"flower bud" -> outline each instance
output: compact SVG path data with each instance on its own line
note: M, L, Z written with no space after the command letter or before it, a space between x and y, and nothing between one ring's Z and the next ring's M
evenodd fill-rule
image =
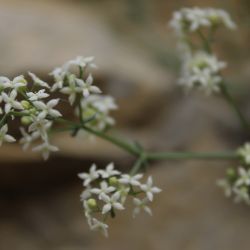
M234 178L236 174L235 170L233 168L229 168L229 170L228 168L226 173L229 178Z
M108 181L109 181L109 185L112 186L117 186L119 183L117 177L113 176L114 177L110 177Z
M90 209L94 209L97 208L97 203L95 199L91 198L87 200L87 204Z
M27 110L31 108L31 105L28 101L24 100L20 102L22 103L20 104L24 107L23 108Z
M25 116L21 117L21 123L24 125L28 125L32 123L32 120L30 116Z

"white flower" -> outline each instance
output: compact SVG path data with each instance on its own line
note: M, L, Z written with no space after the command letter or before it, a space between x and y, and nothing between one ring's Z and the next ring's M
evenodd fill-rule
M244 146L240 147L237 152L238 152L239 155L243 158L245 163L248 164L250 164L250 143L245 143Z
M87 187L81 194L80 196L80 200L83 201L84 201L91 197L92 193L91 192L91 187Z
M106 114L111 110L116 110L118 107L114 100L114 98L110 96L96 95L91 95L89 98L93 97L94 100L91 102L93 106L94 107L101 112Z
M52 126L52 122L46 119L40 119L40 118L35 116L31 116L32 120L33 120L28 129L29 132L38 132L39 136L41 136L43 140L47 140L48 137L47 132L50 128Z
M119 175L120 173L119 171L114 169L114 163L109 163L111 164L108 164L105 170L99 170L100 175L101 173L102 178L108 178L115 175Z
M144 200L137 199L139 198L134 198L133 201L134 205L136 206L133 211L133 217L137 217L135 216L138 215L141 211L142 209L147 213L152 216L152 212L150 208L147 205L147 203L150 201L146 198L142 199Z
M41 101L37 101L33 102L34 106L37 108L43 112L41 112L39 113L38 118L43 119L48 115L49 115L54 118L57 118L62 116L62 115L58 110L54 109L53 108L58 104L59 100L60 99L51 99L46 105L45 103Z
M35 84L40 86L43 87L50 89L50 86L45 82L35 75L34 73L28 72L29 76L31 77Z
M28 134L25 130L25 129L21 127L20 129L22 136L21 140L20 138L20 143L23 144L23 150L27 150L30 145L33 141L39 137L39 133L38 131L31 133L33 134Z
M236 195L234 201L238 203L242 201L243 201L247 204L250 205L250 200L249 196L248 189L246 186L236 187L236 185L233 189L234 194Z
M208 95L214 92L220 92L220 84L222 80L220 76L220 71L226 67L226 63L218 60L215 56L206 53L202 51L199 51L194 54L187 55L184 59L182 71L182 75L178 83L190 89L196 87L202 90Z
M94 57L87 57L77 56L76 59L72 60L70 60L67 64L68 66L75 65L73 66L78 66L82 68L88 67L93 68L97 68L97 66L93 63L94 59Z
M238 172L239 176L236 182L235 181L235 186L239 186L244 185L250 186L250 169L248 170L244 169L246 168L240 167L239 166Z
M2 142L7 142L11 143L16 141L15 138L10 135L7 134L8 130L8 127L6 123L5 125L3 125L0 129L0 146L4 143Z
M69 95L69 101L71 105L73 105L76 99L77 93L80 93L81 91L80 87L76 85L76 77L74 75L70 75L68 78L68 86L63 87L60 91L61 93Z
M11 81L9 78L5 77L0 77L0 89L3 88L3 89L10 88L16 89L16 90L21 87L25 87L27 85L27 81L25 79L23 75L21 75L16 77Z
M139 186L142 184L138 181L143 177L143 174L139 174L135 175L132 176L127 174L123 174L119 180L120 183L125 184L129 184L133 186Z
M217 185L223 189L224 191L224 193L226 197L230 197L232 193L232 188L229 182L227 181L229 180L223 179L217 181Z
M90 167L89 173L82 173L78 174L78 176L79 178L84 180L83 186L84 185L86 187L93 181L99 178L99 174L97 170L96 169L96 165L94 164L92 164L91 169Z
M108 194L116 190L116 188L112 186L108 186L107 182L106 181L102 181L100 184L100 188L93 188L91 189L91 193L93 193L99 196L98 197L100 200L101 198L103 193L104 194Z
M61 68L57 67L59 68L55 68L49 75L52 75L53 76L55 81L56 81L51 88L52 93L53 92L58 89L61 89L63 86L64 79L67 73L67 71L65 69Z
M160 193L162 190L161 189L157 187L153 187L153 183L152 176L150 176L150 178L149 176L146 184L143 184L139 187L141 187L141 190L145 192L149 200L149 201L153 201L153 194L158 193Z
M101 195L101 199L106 203L103 207L102 212L102 214L105 214L113 209L122 210L124 209L123 205L119 202L120 194L117 192L115 193L110 197L107 195L102 193Z
M108 237L108 225L94 218L92 218L92 224L90 228L91 228L91 230L97 231L101 231L105 237Z
M101 92L101 90L96 86L92 85L93 83L93 78L91 74L90 74L86 80L86 81L81 80L83 79L76 79L76 82L82 92L82 93L85 98L89 96L89 95L93 93L94 94L100 94Z
M17 93L15 89L11 91L9 95L7 95L4 91L2 94L3 101L5 102L5 108L4 106L5 113L9 113L11 110L11 108L18 109L22 110L23 108L23 107L20 102L19 103L16 99L17 95Z
M37 146L32 149L35 152L40 152L41 150L42 155L44 160L47 160L49 158L50 152L57 152L59 150L58 147L52 145L47 141L46 141L40 145Z
M210 8L203 8L203 9L196 7L192 8L183 8L179 11L174 12L173 17L170 23L170 26L175 30L177 35L182 37L183 36L188 32L195 32L201 28L206 27L210 28L211 26L215 27L221 24L225 25L226 28L233 29L237 26L235 24L232 20L228 13L223 10Z
M35 101L49 97L49 94L45 93L45 89L42 89L37 92L27 92L26 95L27 95L29 100L31 101Z

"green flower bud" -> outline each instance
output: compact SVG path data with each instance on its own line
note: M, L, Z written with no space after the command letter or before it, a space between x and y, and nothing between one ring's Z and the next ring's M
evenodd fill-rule
M34 108L30 108L32 109L29 109L30 114L36 114L37 110Z
M89 118L95 115L96 114L96 110L92 108L87 108L89 109L84 110L83 115L84 118Z
M119 183L117 177L113 176L114 177L110 177L108 181L109 181L109 185L113 186L117 186Z
M31 108L31 105L28 101L24 100L20 102L22 103L20 104L24 107L23 108L27 110Z
M228 169L227 169L226 173L227 177L232 178L234 178L236 175L235 169L231 168L230 168Z
M87 200L87 204L90 209L96 209L97 207L97 203L95 199L91 198Z
M32 123L32 120L30 116L25 116L21 117L21 123L24 125L28 125Z

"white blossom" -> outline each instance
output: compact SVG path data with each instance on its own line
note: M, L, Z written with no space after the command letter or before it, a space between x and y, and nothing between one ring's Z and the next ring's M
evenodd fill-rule
M25 93L27 94L29 100L31 101L35 101L49 97L49 94L45 93L45 89L42 89L37 92L29 92Z
M78 174L78 177L84 180L83 186L84 185L86 187L93 181L99 178L99 173L96 169L96 165L94 164L92 164L91 169L90 167L89 173L82 173Z
M123 174L119 180L120 183L125 184L129 184L133 186L139 186L142 184L138 181L143 177L143 174L131 175L127 174Z
M46 105L45 103L41 101L37 101L33 102L34 106L40 110L42 110L41 111L38 116L38 118L43 119L48 115L49 115L54 118L57 118L62 116L62 114L57 110L53 108L58 104L59 100L60 99L51 99Z
M67 64L67 66L72 66L70 65L78 66L82 68L88 67L93 68L97 68L96 64L94 62L94 57L90 56L92 57L87 57L77 56L74 60L70 60Z
M239 166L238 171L239 176L238 178L236 182L235 181L235 186L240 186L245 185L250 186L250 169L248 170L244 169L246 168L240 167Z
M248 188L246 186L242 186L238 187L236 185L233 189L234 195L235 193L235 197L234 201L238 203L242 201L243 201L247 204L250 205L250 200Z
M135 216L137 215L142 211L140 210L144 210L147 213L152 216L152 211L147 205L149 201L147 198L142 199L144 200L137 199L139 198L135 198L134 197L133 202L135 206L134 210L133 211L133 217L137 217Z
M0 146L2 146L3 142L7 142L11 143L16 141L14 137L8 134L7 135L8 129L8 125L6 124L4 125L0 128Z
M232 187L228 180L226 179L221 179L217 181L217 185L223 189L224 191L224 193L226 197L230 197L232 193Z
M41 152L44 160L47 160L49 158L50 152L57 152L59 150L58 147L55 146L50 144L48 141L44 141L42 144L37 146L32 149L35 152Z
M0 77L0 89L3 88L1 89L11 88L16 90L20 88L21 87L25 87L27 85L27 81L25 79L23 75L22 75L15 77L12 81L8 78L3 76Z
M34 83L35 84L40 86L41 87L47 88L50 89L50 87L46 82L42 80L33 73L29 72L28 73L29 75L32 79Z
M2 92L2 96L4 103L5 101L5 105L4 109L5 113L9 113L11 110L11 108L22 110L23 108L23 107L20 102L16 100L17 94L17 92L14 88L10 93L8 96L5 92Z
M246 143L241 147L239 148L237 152L238 152L239 155L243 158L245 163L248 164L250 164L250 143Z
M26 132L24 128L22 126L20 129L22 136L21 140L20 138L20 143L23 144L22 148L24 149L22 150L27 150L30 145L35 139L39 138L39 132L37 131L30 134Z
M108 164L105 170L99 170L100 175L101 173L102 178L108 178L115 175L119 175L120 173L119 171L114 169L114 163L109 163L111 164Z
M76 82L80 89L80 90L85 98L89 96L91 94L100 94L101 92L101 90L96 86L92 85L93 83L93 78L91 74L87 77L86 81L85 81L81 79L76 79Z
M106 214L107 212L111 211L111 209L123 210L124 209L123 205L119 202L120 194L117 192L115 193L110 197L107 195L103 193L101 195L101 199L106 203L103 207L102 212L102 214Z
M69 101L71 105L73 105L76 99L77 93L80 93L81 91L80 87L77 85L76 84L76 78L72 73L68 78L68 85L64 87L60 90L61 93L69 95Z
M142 184L141 186L141 190L145 192L149 201L153 201L153 195L156 193L160 193L161 191L161 189L157 187L154 187L153 184L152 176L150 176L150 178L149 176L146 184Z
M97 231L101 231L105 237L108 237L108 225L94 218L92 220L91 230Z
M106 181L102 181L100 184L100 188L92 188L90 191L95 194L98 195L99 199L101 199L103 193L104 194L108 194L116 190L116 188L112 186L108 186L107 182Z

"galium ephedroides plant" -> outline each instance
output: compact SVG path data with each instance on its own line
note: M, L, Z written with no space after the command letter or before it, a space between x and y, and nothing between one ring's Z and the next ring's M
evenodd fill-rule
M17 141L14 137L8 134L9 125L14 122L20 124L21 141L24 151L31 147L33 151L41 152L44 160L48 159L51 152L55 152L59 150L57 146L51 144L50 136L56 125L60 124L60 131L69 131L73 136L77 136L80 131L99 137L110 142L137 158L129 173L122 173L115 168L113 163L108 164L105 169L98 169L95 164L91 165L89 172L85 172L78 175L83 181L84 190L81 195L81 199L90 229L102 231L106 237L108 233L107 218L114 218L118 210L124 210L129 199L134 203L133 217L143 210L152 216L152 212L149 205L153 200L154 195L161 192L160 188L154 186L152 176L147 177L146 182L142 182L143 176L141 171L145 165L155 160L180 159L238 159L240 163L238 170L228 169L226 178L218 181L218 185L223 187L227 196L234 195L236 201L243 201L250 205L250 144L246 144L235 152L213 152L205 153L183 152L149 152L137 143L133 143L110 135L107 130L115 124L114 119L109 114L118 108L113 97L103 95L101 89L94 84L91 70L96 68L93 57L83 57L79 56L75 59L67 62L50 73L55 83L51 86L31 72L28 73L32 82L28 81L24 76L18 76L11 80L6 77L0 77L0 146L5 142L11 143ZM223 26L233 30L236 26L226 11L209 8L204 9L196 8L184 8L174 14L170 24L176 32L179 42L182 58L182 75L178 83L188 90L195 89L202 90L206 95L221 94L230 105L236 113L242 126L248 132L250 128L249 124L233 99L222 76L221 71L226 67L226 63L219 60L212 50L213 37L216 30ZM72 120L67 120L57 108L64 95L67 97L69 105L72 109L74 116ZM53 99L51 94L56 91L61 98Z

